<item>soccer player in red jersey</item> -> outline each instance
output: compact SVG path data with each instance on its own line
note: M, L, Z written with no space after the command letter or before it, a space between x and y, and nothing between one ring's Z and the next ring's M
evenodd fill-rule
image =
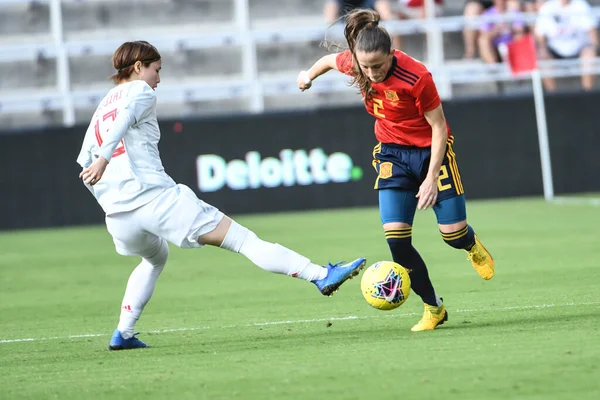
M412 244L412 226L416 209L433 207L444 242L453 247L466 250L476 272L484 279L491 279L494 274L494 261L466 220L466 208L463 186L452 145L454 140L445 118L439 96L431 74L424 65L401 51L392 49L390 37L386 30L378 26L380 18L377 12L359 8L346 16L345 35L349 49L340 53L327 55L318 60L309 70L300 72L297 83L302 91L310 88L313 80L330 70L335 69L350 76L363 95L366 109L375 119L375 136L379 142L375 147L373 164L378 175L374 184L379 196L379 209L385 235L394 261L410 270L412 289L422 298L425 308L424 316L411 330L416 331L431 330L447 321L448 314L440 296L434 290L424 261Z

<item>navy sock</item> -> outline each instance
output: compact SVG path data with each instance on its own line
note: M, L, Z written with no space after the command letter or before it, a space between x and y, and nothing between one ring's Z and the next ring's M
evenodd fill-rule
M442 237L445 242L452 247L458 249L470 250L475 243L475 235L474 231L470 225L467 225L466 227L460 230L453 232L449 233L445 233L441 232Z
M402 229L385 230L386 240L390 248L393 260L397 263L409 270L411 281L411 287L414 292L421 297L424 303L434 306L437 306L436 294L429 277L427 268L425 263L418 252L412 245L412 228L402 228Z

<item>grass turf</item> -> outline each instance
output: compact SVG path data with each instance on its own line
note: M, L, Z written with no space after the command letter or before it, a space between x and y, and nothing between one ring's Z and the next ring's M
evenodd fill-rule
M600 394L598 382L600 291L598 208L581 204L556 206L537 199L469 202L469 220L496 260L497 274L490 282L480 280L462 252L447 247L439 236L432 211L418 213L413 233L414 243L428 264L435 288L445 299L451 320L434 332L410 333L422 312L421 300L413 293L401 308L387 313L370 308L361 297L358 278L348 282L331 298L322 297L311 283L263 272L243 257L213 248L185 251L171 246L171 257L137 328L151 349L108 353L106 345L118 318L120 303L127 277L138 261L117 255L104 226L0 233L0 399L118 399L122 398L181 399L356 399L384 397L434 399L596 399ZM286 245L320 263L366 256L370 263L390 258L375 208L237 217L265 239Z

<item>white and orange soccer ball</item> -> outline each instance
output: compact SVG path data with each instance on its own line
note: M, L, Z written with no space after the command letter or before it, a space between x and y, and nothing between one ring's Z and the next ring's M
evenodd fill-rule
M394 262L388 261L379 261L366 269L361 278L361 290L365 299L371 306L380 310L391 310L400 306L405 302L409 295L411 286L408 270Z

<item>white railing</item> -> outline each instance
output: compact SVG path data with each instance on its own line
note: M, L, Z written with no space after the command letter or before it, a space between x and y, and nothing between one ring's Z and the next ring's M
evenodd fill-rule
M268 43L282 43L320 41L326 36L330 38L342 38L342 26L336 26L329 28L320 24L297 27L275 28L253 28L250 21L248 0L234 0L235 14L235 28L210 34L180 33L175 26L171 34L146 38L162 50L212 48L226 46L240 46L242 50L242 78L207 83L161 84L161 101L196 101L245 97L251 99L250 111L257 113L265 110L264 96L298 93L295 83L296 75L290 73L277 76L263 77L257 70L257 45ZM110 55L123 40L66 40L63 33L62 0L43 0L37 2L49 4L52 44L38 44L0 45L0 62L8 62L34 60L42 53L44 57L57 59L57 88L48 92L33 92L0 93L0 112L19 112L39 110L62 110L64 125L69 126L75 124L75 107L93 107L105 93L105 90L73 90L70 83L69 58L88 54ZM427 53L425 61L434 74L441 96L449 99L452 95L451 84L486 82L520 79L529 79L528 75L514 78L505 64L484 65L480 64L451 65L444 62L442 33L461 31L465 25L478 26L483 21L482 17L466 20L463 16L453 17L428 18L423 20L390 21L384 24L391 34L427 34ZM580 75L582 69L578 60L540 62L541 76L567 77ZM330 74L320 78L312 90L318 92L333 92L347 89L347 78L339 74ZM590 72L600 75L600 59L597 59ZM535 20L535 15L526 14L524 19L530 23ZM21 0L3 0L2 3L26 3ZM594 8L594 15L600 16L600 8Z

